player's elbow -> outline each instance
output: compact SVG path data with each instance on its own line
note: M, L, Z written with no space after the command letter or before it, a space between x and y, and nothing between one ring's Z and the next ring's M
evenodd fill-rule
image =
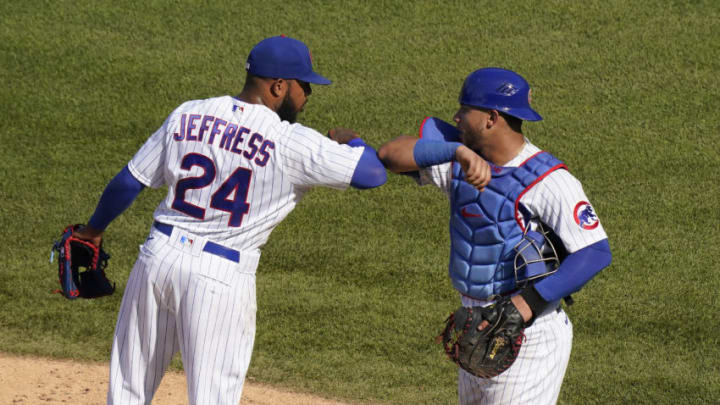
M392 162L391 157L391 146L387 143L381 146L378 150L377 155L380 160L383 164L386 167L391 170L392 170L390 166Z
M373 166L365 168L365 170L356 171L352 179L351 184L354 188L365 189L376 188L386 183L387 179L387 174L385 168L381 165L373 165Z
M378 151L378 157L384 166L389 170L394 173L399 173L403 172L399 163L399 159L398 159L400 150L398 148L396 144L391 141L381 146Z
M418 138L404 137L387 142L380 147L377 154L379 159L386 168L392 172L397 174L419 170L413 158L413 147Z

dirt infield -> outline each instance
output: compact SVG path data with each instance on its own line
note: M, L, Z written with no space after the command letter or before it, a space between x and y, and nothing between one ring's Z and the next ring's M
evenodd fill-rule
M105 403L108 368L107 364L90 364L40 358L19 357L0 353L0 404L24 405L37 404L53 405L58 404L96 405ZM241 403L256 405L346 405L343 403L309 395L278 390L268 386L246 381ZM179 405L188 404L184 373L167 373L163 379L153 401L157 405Z

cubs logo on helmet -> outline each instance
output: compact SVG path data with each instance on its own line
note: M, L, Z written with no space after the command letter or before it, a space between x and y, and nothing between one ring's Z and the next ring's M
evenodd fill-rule
M591 230L597 228L599 225L599 220L597 216L594 212L593 207L586 201L582 201L577 203L574 209L574 218L576 223L582 228L586 230Z
M530 85L522 76L515 72L501 68L483 68L475 71L466 77L459 96L459 104L489 109L494 109L523 120L530 121L539 121L543 119L530 105Z
M511 83L502 83L496 90L498 93L503 94L507 96L512 96L517 93L520 89L515 86Z

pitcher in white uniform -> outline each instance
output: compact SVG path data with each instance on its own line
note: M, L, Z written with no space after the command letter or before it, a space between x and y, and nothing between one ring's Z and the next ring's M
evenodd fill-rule
M251 50L246 64L247 78L241 94L186 102L176 108L115 178L108 184L89 223L75 235L99 244L105 227L129 206L144 187L168 187L167 196L155 210L148 235L130 275L119 312L112 349L108 404L149 404L174 354L180 350L186 374L190 404L238 404L252 353L256 319L255 274L263 247L273 230L313 186L371 188L385 183L386 172L374 149L364 143L353 131L340 128L329 131L330 139L294 121L311 93L311 83L327 85L331 81L313 71L310 51L303 42L283 36L264 39Z
M421 126L420 137L402 136L380 147L379 156L392 172L413 175L420 184L431 184L445 192L450 199L450 257L448 271L453 286L458 292L463 307L486 306L503 297L509 297L526 322L525 339L515 363L498 376L484 380L459 368L458 397L460 404L554 404L557 400L570 355L572 340L572 325L560 305L562 299L577 291L601 270L610 264L611 255L606 234L580 183L561 161L531 143L522 133L522 121L540 121L542 117L530 107L530 87L525 79L509 69L485 68L474 71L466 79L459 95L460 107L454 117L456 127L435 118L426 119ZM538 272L531 278L519 279L514 267L515 245L529 229L536 233L542 229L550 230L548 236L559 253L561 263L556 269ZM469 149L485 159L489 170L467 168L462 162Z

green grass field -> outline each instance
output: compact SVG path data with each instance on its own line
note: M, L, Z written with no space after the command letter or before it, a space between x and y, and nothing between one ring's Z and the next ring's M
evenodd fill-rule
M374 147L396 136L415 133L426 114L450 120L457 107L457 95L465 75L482 66L502 66L521 72L533 86L533 104L546 120L525 125L525 133L533 142L560 157L582 181L609 235L615 261L575 297L576 304L568 310L576 331L572 356L560 397L561 404L703 404L720 402L720 216L718 212L720 168L720 4L716 1L447 1L363 1L353 2L49 1L29 0L0 3L0 210L2 223L0 274L0 351L107 362L122 289L164 190L148 190L106 231L106 247L114 255L108 271L121 292L105 299L70 302L51 292L57 287L55 264L48 264L50 246L64 224L87 221L105 185L172 110L183 101L239 92L243 84L245 59L252 46L264 37L285 33L309 43L318 71L335 82L329 87L316 86L300 122L323 132L335 126L353 127ZM258 333L249 375L262 382L351 401L397 404L456 404L456 373L433 340L447 314L459 303L446 275L448 248L446 199L434 189L417 187L409 179L392 175L385 186L371 191L315 189L274 232L264 250L258 273Z

